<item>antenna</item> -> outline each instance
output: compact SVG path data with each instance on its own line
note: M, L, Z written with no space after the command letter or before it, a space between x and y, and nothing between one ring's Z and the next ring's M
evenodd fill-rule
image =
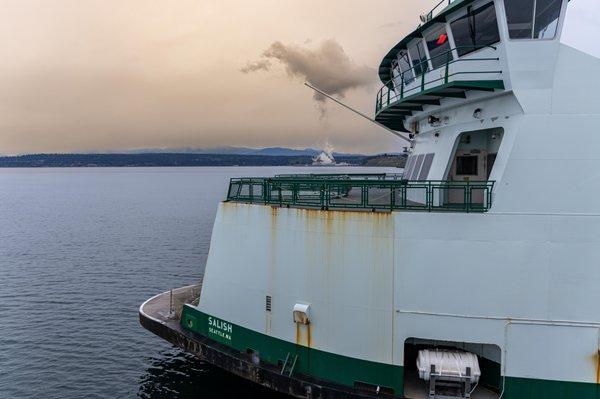
M412 144L413 140L393 130L378 122L364 114L356 110L336 99L330 95L320 90L307 82L305 82L304 85L310 88L333 101L345 108L366 119L383 129L396 136Z

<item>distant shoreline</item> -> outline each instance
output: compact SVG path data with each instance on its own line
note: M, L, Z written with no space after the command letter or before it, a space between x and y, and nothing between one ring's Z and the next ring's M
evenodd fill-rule
M311 166L313 161L311 156L240 155L234 154L201 154L179 153L148 153L146 154L37 154L14 156L6 156L0 157L0 168L30 168L75 167L179 167L202 166ZM336 161L350 166L403 167L407 157L403 155L391 155L383 154L372 156L357 155L337 156Z

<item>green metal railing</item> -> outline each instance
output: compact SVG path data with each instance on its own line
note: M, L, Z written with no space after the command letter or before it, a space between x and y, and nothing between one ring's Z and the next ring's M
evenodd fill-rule
M443 85L455 80L455 77L462 75L469 75L488 74L501 75L502 71L497 69L483 70L482 69L474 70L469 69L453 71L451 67L455 64L461 63L484 62L495 62L499 63L499 57L459 58L455 60L453 55L455 51L464 50L476 51L487 48L497 51L497 47L489 45L484 46L458 46L436 56L423 60L409 68L400 72L400 75L383 85L377 94L376 101L376 113L398 101L424 91L428 88L432 88ZM432 69L429 67L429 63L441 58L444 60L443 64ZM428 80L434 71L441 71L437 75L433 74L434 78Z
M227 201L294 207L327 209L348 209L382 211L407 210L421 211L486 212L491 208L494 181L413 181L403 180L397 175L283 175L270 178L231 178L227 197Z
M431 11L425 14L424 14L422 22L423 23L429 22L435 16L444 9L448 6L455 2L457 0L441 0Z

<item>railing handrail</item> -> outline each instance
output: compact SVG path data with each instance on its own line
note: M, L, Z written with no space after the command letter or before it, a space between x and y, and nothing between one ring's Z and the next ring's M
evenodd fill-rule
M433 57L428 58L424 60L419 60L419 62L413 66L400 72L400 76L403 77L406 72L410 71L414 71L417 67L421 67L425 64L429 65L429 61L445 56L447 56L460 49L472 49L476 51L487 48L490 48L497 52L497 47L492 45L483 45L481 46L458 46L450 49L445 52L440 54ZM446 61L450 64L461 61L476 61L481 59L474 59L472 58L466 59L459 58ZM445 64L435 68L425 70L419 75L435 71L444 67L447 64ZM389 87L388 85L394 81L394 77L387 82L382 88ZM488 57L480 60L496 60ZM413 73L415 78L417 77L417 73Z
M432 211L436 210L445 211L486 212L491 208L494 181L405 180L381 180L365 179L357 180L332 178L313 175L305 178L295 177L231 178L227 197L227 201L266 204L285 206L318 207L322 209L336 208L347 209L384 210L390 211L406 209ZM454 198L462 198L462 202L450 202L450 192L455 192ZM475 202L472 195L478 191L477 197L482 202Z
M457 1L455 0L441 0L436 6L431 9L428 13L424 14L426 17L427 21L423 21L423 23L425 23L429 21L434 18L434 13L441 5L446 4L446 6L452 4L452 2ZM420 27L422 24L419 25L419 26Z
M385 102L389 105L399 99L405 98L407 93L415 91L424 91L427 85L443 80L444 84L449 83L451 77L458 75L471 73L502 74L501 70L458 72L450 73L450 65L460 62L487 61L500 61L499 57L460 58L455 59L448 56L454 51L462 48L466 48L478 50L486 48L490 48L497 52L497 47L492 45L485 45L481 46L458 46L443 53L423 61L404 71L398 76L385 83L378 92L376 96L376 113L384 108ZM445 56L447 61L443 64L434 68L425 70L418 76L415 72L409 81L405 80L405 75L408 71L413 70L419 66L429 62L430 60ZM426 76L432 76L429 74L439 70L445 68L444 76L430 81L426 81ZM409 85L415 81L417 81L413 88ZM394 91L393 99L389 92ZM396 84L397 79L400 78L400 83Z

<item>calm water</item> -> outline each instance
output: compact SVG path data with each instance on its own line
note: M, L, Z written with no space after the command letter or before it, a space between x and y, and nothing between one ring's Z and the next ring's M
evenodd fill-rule
M330 173L337 169L301 168L81 168L77 169L0 169L0 398L282 398L267 391L215 369L174 348L141 327L138 322L137 308L146 299L158 293L197 281L204 267L208 251L212 226L217 204L226 194L228 178L236 176L266 176L278 173ZM360 169L342 168L345 173L365 171Z

